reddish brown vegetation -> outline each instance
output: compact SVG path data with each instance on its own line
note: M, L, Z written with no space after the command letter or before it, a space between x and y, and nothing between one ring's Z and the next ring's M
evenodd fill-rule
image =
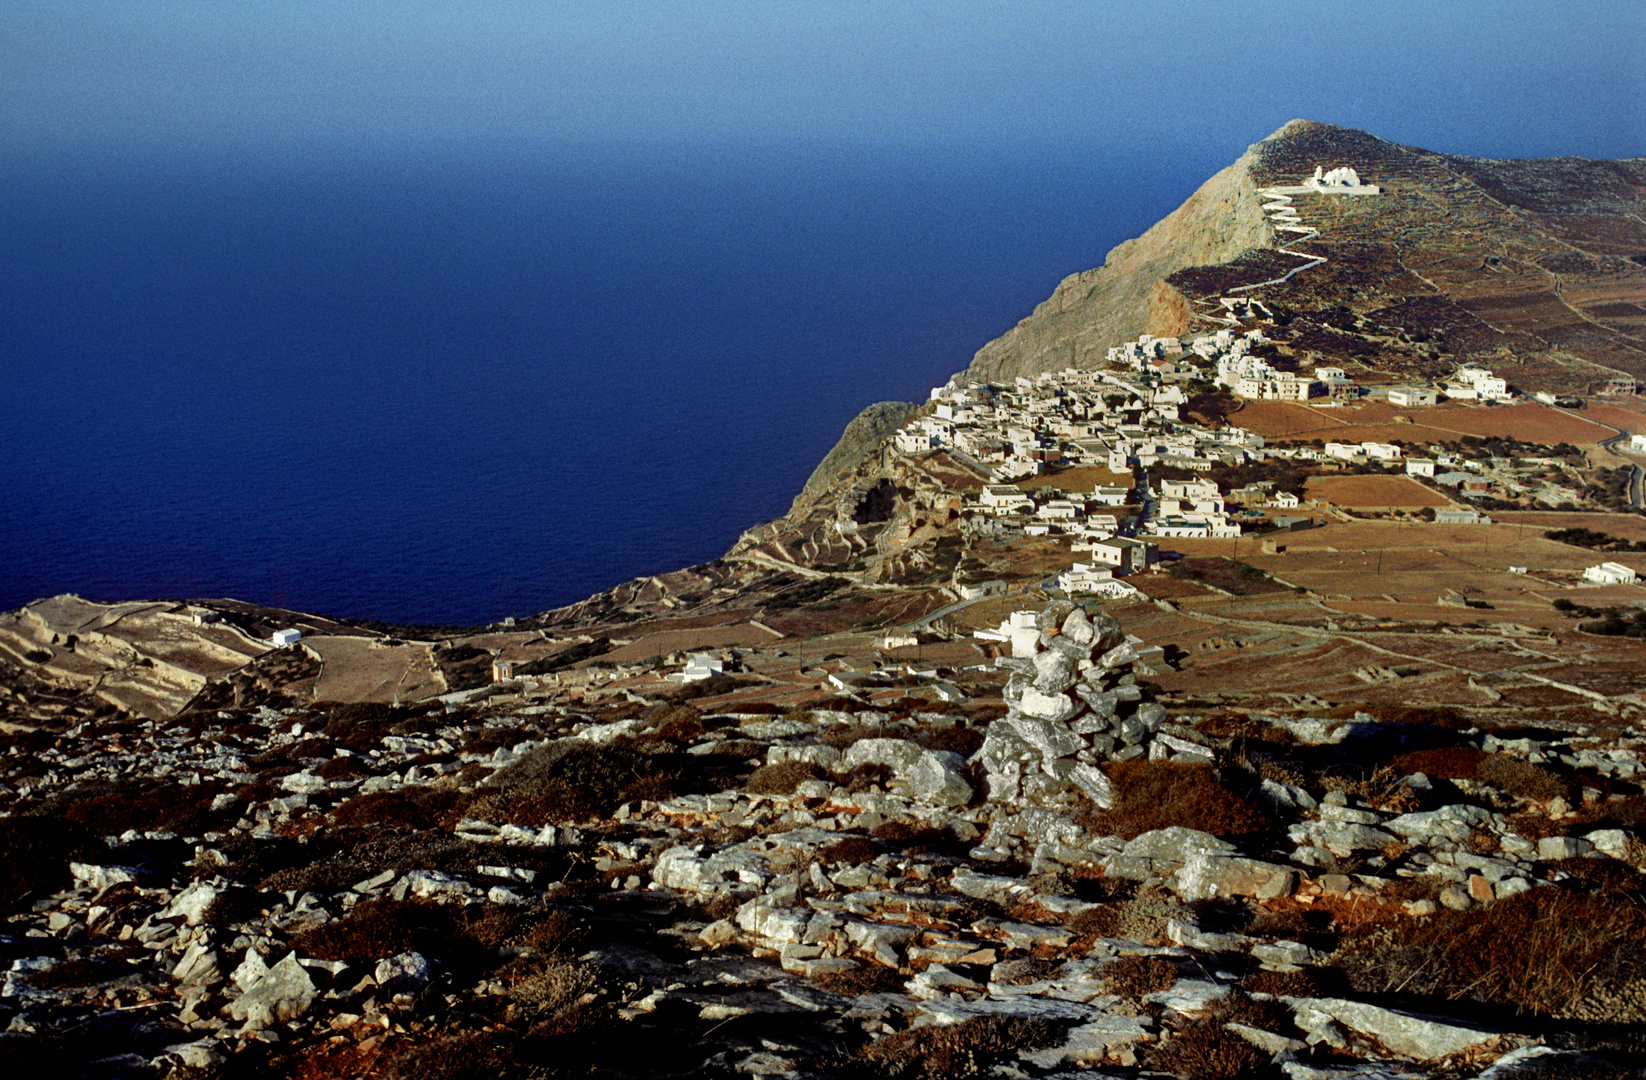
M1152 830L1178 825L1225 837L1244 836L1272 827L1274 821L1266 810L1222 782L1210 765L1136 761L1112 764L1105 768L1117 792L1112 808L1083 815L1081 823L1096 833L1130 839Z

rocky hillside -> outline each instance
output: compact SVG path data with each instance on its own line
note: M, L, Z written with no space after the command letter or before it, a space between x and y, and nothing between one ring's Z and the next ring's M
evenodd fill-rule
M1160 334L1175 332L1177 319L1164 311L1158 325L1150 326L1150 297L1158 281L1185 267L1226 262L1251 249L1270 246L1274 235L1256 197L1253 171L1264 146L1261 142L1203 184L1185 203L1139 237L1112 248L1101 267L1067 277L1031 315L978 351L963 376L973 382L1011 381L1012 377L1072 367L1099 367L1108 347L1150 331ZM1281 139L1303 121L1293 121L1269 138Z
M1143 236L1114 248L1102 267L1068 278L1033 314L977 353L963 378L994 382L1066 367L1100 367L1107 347L1145 332L1166 335L1213 328L1218 298L1237 288L1279 312L1302 356L1400 373L1433 374L1472 360L1490 366L1528 389L1584 392L1616 375L1646 376L1646 160L1593 161L1574 158L1509 161L1464 158L1387 142L1365 132L1296 120L1254 146ZM1297 257L1278 252L1259 188L1300 184L1316 167L1350 166L1384 193L1368 199L1309 194L1295 196L1291 206L1318 235L1292 247L1327 262L1282 284L1250 288L1299 264Z

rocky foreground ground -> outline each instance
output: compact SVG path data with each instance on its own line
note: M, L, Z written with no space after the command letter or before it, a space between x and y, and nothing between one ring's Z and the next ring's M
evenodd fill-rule
M1118 623L1057 601L1041 613L1038 651L963 673L992 696L940 708L915 696L880 710L843 695L786 711L730 714L664 700L581 710L452 697L412 708L360 706L197 712L169 722L107 721L6 737L0 895L7 908L0 1061L39 1076L1159 1076L1418 1077L1633 1076L1646 1046L1646 909L1642 737L1634 731L1477 730L1447 713L1325 715L1174 714L1154 700Z

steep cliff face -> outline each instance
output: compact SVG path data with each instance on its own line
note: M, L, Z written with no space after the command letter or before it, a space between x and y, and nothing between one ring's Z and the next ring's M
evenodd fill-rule
M796 510L827 490L843 475L851 472L895 433L919 406L912 402L878 402L868 406L846 426L841 438L814 470L793 505Z
M994 382L1069 367L1092 367L1101 363L1109 347L1147 332L1168 333L1187 325L1187 307L1175 308L1169 295L1155 296L1156 282L1185 267L1224 263L1248 249L1270 247L1274 235L1255 195L1254 166L1262 159L1263 143L1250 147L1236 162L1216 174L1176 210L1139 237L1112 248L1102 266L1065 278L1047 300L1009 331L980 349L961 377L969 382ZM1305 122L1293 121L1263 142L1285 137Z

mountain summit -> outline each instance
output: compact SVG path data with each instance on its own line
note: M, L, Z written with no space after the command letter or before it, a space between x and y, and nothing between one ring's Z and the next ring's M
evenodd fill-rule
M1029 317L979 350L961 377L968 382L1008 381L1018 375L1101 365L1108 347L1146 332L1166 337L1211 328L1204 301L1298 263L1276 252L1274 221L1264 211L1260 188L1301 184L1318 167L1350 166L1384 193L1367 201L1300 194L1292 208L1320 234L1302 246L1327 262L1259 294L1266 304L1281 306L1321 359L1422 374L1474 360L1538 389L1577 392L1617 374L1646 378L1646 158L1600 161L1577 158L1494 160L1448 155L1389 142L1362 131L1295 119L1249 149L1142 236L1114 247L1101 267L1070 276ZM1381 342L1338 340L1347 318L1405 335Z

